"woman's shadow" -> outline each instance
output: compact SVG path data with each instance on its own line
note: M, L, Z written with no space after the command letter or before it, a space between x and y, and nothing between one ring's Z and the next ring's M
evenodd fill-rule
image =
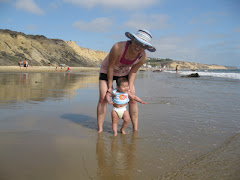
M98 130L97 119L93 117L87 115L81 114L64 114L60 116L63 119L65 119L72 122L76 123L76 124L86 128L92 129L97 131ZM105 121L103 127L104 131L111 132L112 132L112 126L111 122L109 122Z

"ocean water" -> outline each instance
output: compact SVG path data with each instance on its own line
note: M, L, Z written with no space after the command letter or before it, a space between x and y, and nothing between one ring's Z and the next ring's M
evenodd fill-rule
M98 96L98 73L0 73L0 164L0 179L17 179L21 180L36 179L110 179L189 179L234 180L240 179L240 111L240 80L236 78L239 74L239 69L235 72L225 71L198 71L200 78L194 78L180 77L193 72L156 72L147 71L138 72L135 82L138 97L149 103L145 105L139 105L139 132L132 132L131 124L127 129L127 135L119 135L114 139L111 130L111 113L112 107L108 104L103 134L97 134L96 111ZM122 121L120 119L119 128Z
M197 73L201 76L208 77L217 77L221 78L236 79L240 80L240 69L231 69L227 70L203 70L187 71L181 71L181 70L177 72L181 75L188 75L192 73ZM171 73L175 73L175 71L167 71Z
M201 76L198 78L181 77L184 75L190 74L193 72L180 72L178 74L166 72L161 73L155 72L143 72L142 79L138 79L135 84L142 86L145 100L150 103L148 107L145 105L140 113L140 121L143 128L139 130L145 132L141 135L146 137L149 142L148 147L155 146L154 151L158 152L156 157L152 157L152 161L147 162L150 164L156 160L164 163L157 168L165 174L165 167L171 169L173 164L181 165L176 171L170 172L167 178L172 179L238 179L240 175L233 174L240 170L239 153L236 153L240 147L239 141L240 131L240 122L239 118L240 114L240 80L234 78L239 76L239 71L234 72L230 71L198 72ZM220 156L221 153L214 153L220 151L224 151L228 148L237 148L236 151L230 153L227 159L216 158L213 163L210 156ZM237 166L232 164L230 159L234 159L230 154L236 154L235 158ZM220 170L226 171L226 177ZM149 148L149 154L154 154ZM232 73L232 78L228 75L228 73ZM216 169L210 167L214 164ZM202 165L191 166L200 163ZM229 147L224 145L229 143ZM198 162L198 158L202 160ZM217 163L221 161L225 163ZM218 75L222 73L220 77Z

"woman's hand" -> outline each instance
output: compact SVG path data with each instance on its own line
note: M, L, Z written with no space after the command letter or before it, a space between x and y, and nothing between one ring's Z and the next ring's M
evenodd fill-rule
M114 104L112 100L111 101L112 93L112 88L109 88L106 93L106 99L109 104Z
M128 94L130 99L133 100L135 100L135 94L130 90L128 90Z
M112 88L108 88L107 93L108 93L112 94Z

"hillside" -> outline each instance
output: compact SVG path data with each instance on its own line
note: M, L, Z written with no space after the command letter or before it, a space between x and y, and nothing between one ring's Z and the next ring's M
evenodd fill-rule
M8 66L17 65L18 61L22 61L25 59L27 59L30 65L39 66L45 66L50 64L55 66L61 64L65 64L69 66L76 67L98 67L107 54L106 52L93 50L81 47L78 46L75 41L65 41L58 39L49 39L44 36L40 35L27 35L23 33L9 30L0 30L0 66ZM180 61L175 61L167 59L162 62L155 58L155 60L147 63L156 66L166 67L170 69L175 69L177 64L179 69L235 69L235 67L230 67L215 65L210 65L195 63Z
M173 61L169 66L170 69L175 69L176 67L176 65L178 65L178 69L183 69L181 70L190 69L237 69L234 67L230 67L219 65L210 65L195 63L190 62L178 61Z
M26 58L28 60L30 65L37 65L39 66L52 64L53 65L65 64L71 66L79 66L96 67L100 64L107 54L108 53L100 51L96 51L89 49L80 47L73 41L65 41L58 39L49 39L44 36L38 35L26 35L26 34L9 30L0 30L0 65L17 65L18 60L22 61Z
M210 65L197 63L182 61L178 61L167 58L166 59L152 58L148 58L147 62L146 63L154 67L155 66L166 67L164 68L175 70L175 69L178 64L178 69L184 70L197 69L236 69L236 67L225 66L219 65Z

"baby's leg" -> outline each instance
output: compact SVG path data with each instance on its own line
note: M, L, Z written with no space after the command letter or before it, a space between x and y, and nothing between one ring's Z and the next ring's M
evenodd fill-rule
M116 135L117 137L117 133L118 123L119 118L117 114L113 109L112 111L112 129L115 137Z
M120 131L122 134L126 134L125 129L126 129L128 125L130 120L130 116L128 111L126 110L123 115L123 123L121 128Z

